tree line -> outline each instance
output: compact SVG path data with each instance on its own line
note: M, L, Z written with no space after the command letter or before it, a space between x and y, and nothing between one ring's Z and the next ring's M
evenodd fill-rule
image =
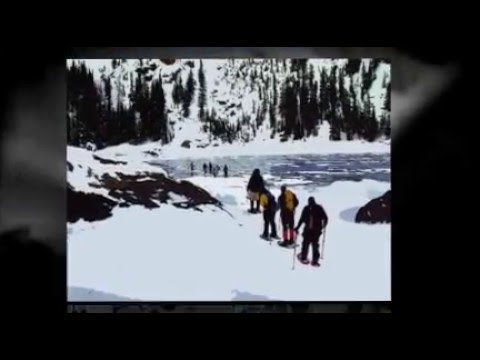
M264 78L263 71L252 69L248 75L253 85L256 80L263 79L258 88L260 103L251 113L244 111L235 125L224 119L220 119L213 108L208 108L207 99L206 75L201 60L196 82L192 62L185 85L179 70L173 77L172 101L184 117L198 118L203 125L201 129L211 137L230 142L240 139L248 141L268 117L272 138L277 134L284 138L300 139L310 136L316 136L323 120L330 123L330 139L334 141L361 138L372 142L380 136L390 137L390 83L384 83L386 94L382 113L377 115L368 95L370 87L375 80L379 60L370 61L368 68L361 66L361 60L350 60L344 68L334 65L329 74L324 67L321 71L319 81L315 80L314 67L305 59L291 59L289 76L279 85L275 70L287 70L286 61L268 64L273 76ZM155 79L139 68L135 78L130 74L130 91L128 105L119 100L122 96L112 97L113 88L118 95L121 90L115 79L103 75L100 82L95 82L92 71L83 63L71 63L67 68L67 137L69 145L79 145L94 141L100 147L128 142L159 141L163 144L169 143L174 135L169 119L161 73ZM355 91L353 80L354 74L361 74L360 95ZM192 105L196 97L198 113L191 113ZM112 59L112 68L116 68L120 63ZM348 77L349 86L345 85Z

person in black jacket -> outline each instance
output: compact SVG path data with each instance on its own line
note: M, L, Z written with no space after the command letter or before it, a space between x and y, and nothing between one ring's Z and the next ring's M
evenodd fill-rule
M259 200L260 194L263 190L265 188L265 184L259 169L255 169L253 172L251 177L248 183L247 188L248 196L250 200L250 213L256 213L260 212L260 205ZM254 208L254 202L256 203Z
M225 164L223 169L224 173L224 177L227 178L228 176L228 166L226 165Z
M320 266L318 261L320 256L319 249L319 240L323 230L328 225L328 217L322 206L316 203L314 197L309 197L307 206L303 210L298 224L295 230L297 233L302 224L305 224L301 252L298 256L299 260L304 264L308 264L307 256L310 244L312 245L312 249L313 255L311 264L314 266Z

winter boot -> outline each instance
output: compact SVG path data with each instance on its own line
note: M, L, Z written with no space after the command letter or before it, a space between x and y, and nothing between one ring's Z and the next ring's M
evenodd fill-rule
M301 263L307 265L305 264L309 264L309 260L307 259L303 259L301 256L301 254L298 254L297 257L298 259Z

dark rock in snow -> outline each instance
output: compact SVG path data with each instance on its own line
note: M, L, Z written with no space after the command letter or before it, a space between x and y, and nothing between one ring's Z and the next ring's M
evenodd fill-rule
M374 199L370 201L364 206L359 209L356 215L355 220L356 223L367 223L371 224L378 223L391 223L391 192L389 189L385 194L378 198Z
M185 198L185 201L176 201L173 205L179 208L191 209L192 208L196 210L196 206L210 204L221 206L220 202L203 189L187 181L182 181L178 182L161 174L150 173L145 175L131 175L117 174L119 178L114 178L106 174L104 174L101 180L101 186L109 191L109 196L115 198L131 205L141 205L151 209L159 207L157 201L161 203L167 203L171 198L169 195L170 192Z
M127 164L127 162L123 161L118 161L106 159L101 158L95 155L93 155L93 158L103 164L123 165L125 165Z
M191 141L189 140L184 140L186 141L182 142L181 147L188 148L190 148Z
M67 222L74 223L80 219L91 222L91 221L102 220L111 216L113 207L118 203L101 195L76 191L69 185L67 187Z
M159 156L156 152L152 151L144 151L144 154L151 155L149 156L157 157Z
M73 166L70 162L67 161L67 165L68 171L71 171L69 172L73 171L74 167Z

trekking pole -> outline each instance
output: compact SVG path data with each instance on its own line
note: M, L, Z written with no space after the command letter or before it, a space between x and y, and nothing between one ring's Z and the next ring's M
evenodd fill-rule
M325 237L326 239L326 225L324 229L324 234L322 242L321 257L322 261L324 257Z
M295 230L294 235L294 246L293 257L293 261L292 270L296 269L295 268L296 251L297 245L296 247L297 239L297 233Z

